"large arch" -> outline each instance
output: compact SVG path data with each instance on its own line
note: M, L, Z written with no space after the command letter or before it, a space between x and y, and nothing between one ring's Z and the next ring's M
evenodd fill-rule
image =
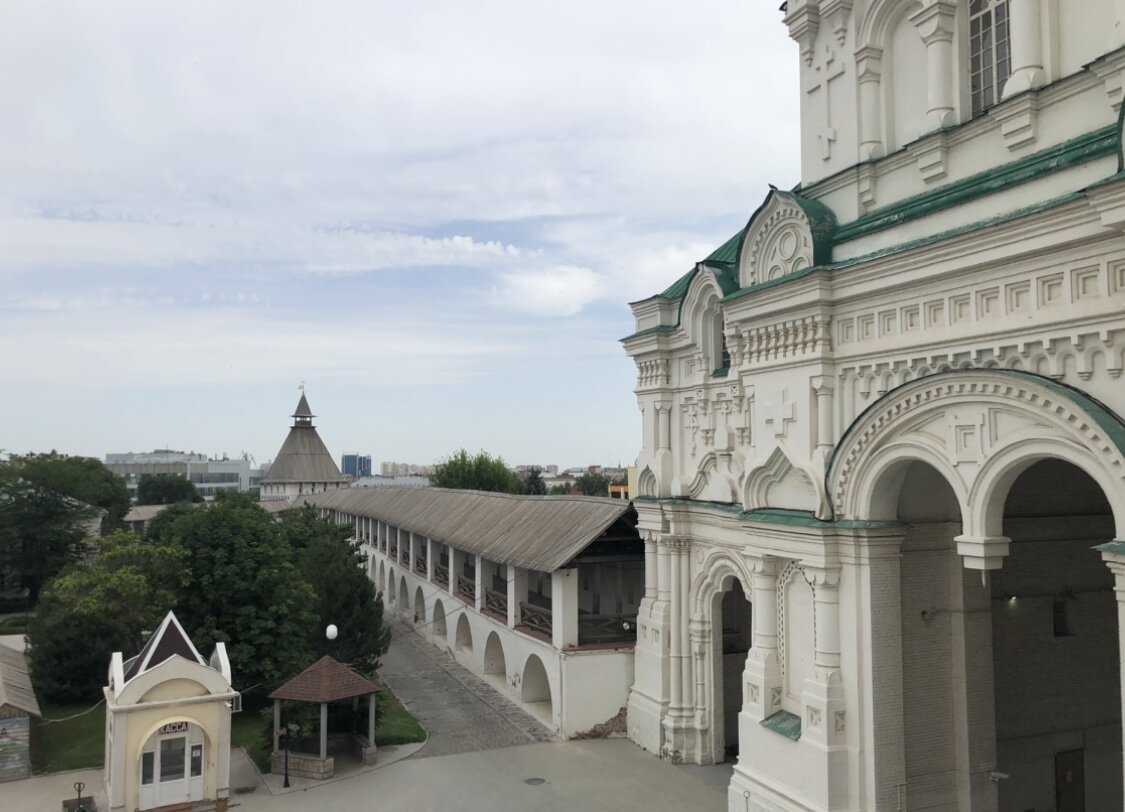
M376 588L377 592L385 595L386 591L385 587L386 583L386 572L384 562L380 559L378 566L378 573L376 581Z
M483 669L483 674L498 674L502 678L506 678L506 667L504 651L498 634L494 631L488 635L484 652Z
M1047 458L1063 459L1079 467L1101 486L1109 501L1119 538L1125 536L1125 421L1081 391L1024 371L992 369L950 371L908 382L884 395L863 412L844 433L830 460L826 482L835 519L894 520L898 488L907 463L920 459L937 469L953 489L962 507L964 536L969 540L1001 537L1002 505L1010 484L1030 465Z
M426 619L426 612L424 594L421 586L418 586L415 591L414 602L414 613L413 618L415 623L425 623Z
M435 599L432 611L432 632L435 637L439 637L445 639L447 635L446 616L443 604L440 599Z
M456 650L465 650L471 654L473 650L473 644L472 633L467 614L466 612L462 611L459 616L456 626L455 647Z
M394 608L397 604L397 594L395 586L396 582L394 567L392 565L388 567L387 575L386 590L387 605Z
M401 575L399 583L399 603L398 608L400 612L404 614L408 613L410 609L409 600L409 594L408 587L405 575Z
M541 659L536 654L530 654L524 665L521 682L521 700L526 703L532 703L545 702L550 706L552 702L552 695L548 675Z

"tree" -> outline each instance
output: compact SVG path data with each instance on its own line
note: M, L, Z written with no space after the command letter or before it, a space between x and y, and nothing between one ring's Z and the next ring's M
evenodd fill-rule
M122 527L122 521L130 506L130 499L124 479L110 471L100 460L90 457L68 456L52 452L43 454L30 454L9 460L22 479L90 506L106 511L103 523L103 533Z
M155 628L174 603L187 575L181 550L142 542L134 533L120 531L97 541L98 553L89 567L74 567L60 575L46 588L28 630L32 641L31 664L37 690L50 701L65 703L92 699L103 682L108 652L121 651L128 657L139 652L143 644L143 630Z
M520 493L520 480L500 457L493 457L483 451L472 457L463 448L437 465L430 477L431 485L437 487L511 493Z
M89 523L96 515L95 509L84 503L22 477L21 464L0 463L0 571L14 573L28 593L30 602L35 604L44 585L67 565L77 561L84 549Z
M611 478L603 474L589 472L579 476L575 480L575 484L582 494L589 496L608 496L611 482Z
M193 502L198 503L204 501L197 491L194 484L187 478L172 474L143 475L138 482L137 491L137 505L168 505L180 502Z
M273 688L309 664L309 641L315 621L315 592L295 566L289 546L276 523L258 504L244 495L231 495L217 502L182 513L158 531L158 537L185 550L189 579L176 606L176 614L197 647L209 649L218 641L224 641L239 684L253 687Z
M541 469L534 467L526 471L521 478L521 487L520 492L529 495L543 495L547 493L547 488L542 476Z
M549 495L569 495L572 493L573 485L566 483L560 483L550 487L549 492L548 490Z

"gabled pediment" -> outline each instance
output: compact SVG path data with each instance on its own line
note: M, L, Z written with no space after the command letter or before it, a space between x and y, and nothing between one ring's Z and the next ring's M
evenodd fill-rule
M836 223L834 214L822 203L803 198L796 194L773 189L751 218L746 229L739 260L739 278L742 288L779 279L806 269L831 262L831 242Z

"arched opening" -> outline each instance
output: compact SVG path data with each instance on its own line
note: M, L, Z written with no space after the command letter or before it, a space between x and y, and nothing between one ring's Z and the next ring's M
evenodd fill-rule
M472 634L466 612L462 612L457 620L455 643L455 649L459 651L466 651L471 654L473 650L473 645Z
M958 729L965 724L964 715L957 712L964 691L958 653L971 641L987 637L986 621L966 614L965 595L980 596L980 573L964 569L954 538L962 533L962 516L956 495L942 474L928 463L908 460L878 483L881 491L900 483L894 501L894 517L904 525L900 569L903 754L906 788L906 808L958 809Z
M713 682L713 701L714 759L716 763L737 760L739 748L739 716L743 703L743 675L747 656L752 644L752 604L747 599L740 580L732 575L724 579L722 589L712 597L712 646L714 671Z
M378 574L376 582L376 589L378 593L386 594L386 573L384 564L381 560L378 566Z
M528 658L524 666L521 683L521 700L530 705L540 705L540 716L544 712L549 716L552 712L552 702L551 691L547 673L541 660L537 655L531 654Z
M178 803L202 800L208 743L202 727L186 720L170 721L158 728L146 741L140 753L140 804L142 808L153 808Z
M414 614L413 619L416 624L424 623L426 619L425 614L425 605L424 594L420 585L415 591L414 602Z
M397 603L396 598L396 591L395 586L396 580L393 566L388 568L387 576L386 593L389 607L395 607Z
M1121 711L1117 609L1112 575L1093 546L1114 539L1115 528L1110 506L1098 483L1074 464L1049 458L1029 466L1015 480L1004 501L1003 531L1012 541L1002 567L990 576L996 765L997 774L1008 775L997 784L1000 812L1022 812L1027 809L1123 809Z
M484 675L492 675L499 678L499 682L503 683L506 678L506 664L502 645L499 636L496 632L491 632L487 638L484 652L483 671Z
M447 639L446 617L444 607L440 600L435 600L432 611L432 630L435 637L439 637L443 639Z
M409 595L407 583L404 575L400 577L399 588L399 604L398 608L400 612L404 614L408 613L410 608L409 603Z

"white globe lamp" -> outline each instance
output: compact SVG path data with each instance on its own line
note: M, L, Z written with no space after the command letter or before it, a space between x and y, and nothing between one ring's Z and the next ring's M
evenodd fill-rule
M326 629L326 635L327 639L331 641L336 639L338 635L338 630L336 624L329 624Z

